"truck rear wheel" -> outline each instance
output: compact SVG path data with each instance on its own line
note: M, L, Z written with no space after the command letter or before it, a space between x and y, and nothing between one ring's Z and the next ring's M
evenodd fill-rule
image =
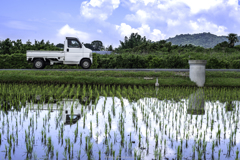
M83 69L89 69L91 65L90 61L88 59L84 59L83 61L82 59L81 66Z
M45 62L41 59L38 59L34 60L34 61L33 65L34 63L34 68L38 69L42 69L45 68Z

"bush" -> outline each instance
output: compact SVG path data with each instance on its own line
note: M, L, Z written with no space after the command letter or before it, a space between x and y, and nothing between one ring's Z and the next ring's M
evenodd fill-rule
M240 60L233 60L232 63L233 68L236 69L240 69Z
M149 67L152 68L164 68L164 64L165 66L164 62L165 63L163 59L162 58L154 57L150 62L150 63Z
M165 69L166 68L184 68L185 65L182 59L182 58L177 55L170 55L172 56L167 56L166 61Z
M212 57L212 59L211 57L209 61L207 61L206 68L211 69L217 69L221 68L219 60L215 57Z
M235 52L235 49L233 48L226 48L225 51L225 53L231 53Z

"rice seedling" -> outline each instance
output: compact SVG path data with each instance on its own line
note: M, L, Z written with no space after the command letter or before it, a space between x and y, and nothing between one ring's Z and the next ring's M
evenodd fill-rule
M108 131L107 133L108 129L107 123L105 123L105 136L107 140L107 135Z
M76 153L78 153L77 158L80 160L81 150L80 148L79 151Z
M238 159L238 155L239 153L238 148L237 147L236 156L235 160L240 160Z
M90 121L90 137L92 137L92 121Z
M218 160L220 160L221 149L219 149L218 154Z
M83 124L83 128L85 128L85 125L86 113L84 113Z
M177 153L177 160L178 160L182 158L182 154L180 150L181 146L178 146Z
M98 153L99 157L99 160L101 160L101 151L99 149Z
M97 126L98 128L98 111L96 114L96 118Z
M180 139L180 152L184 156L189 156L189 152L185 152L185 148L182 148L184 138L186 141L186 148L195 144L189 143L189 139L195 138L196 142L196 147L199 158L201 154L204 154L204 159L208 158L206 152L206 140L212 135L213 141L208 144L210 145L215 144L219 148L226 143L225 139L230 140L227 144L236 153L236 139L239 135L237 125L238 127L238 114L239 106L235 107L236 112L225 113L224 106L218 103L216 107L212 107L214 103L210 102L209 108L206 109L206 115L199 116L192 114L187 115L186 111L187 107L181 104L169 104L168 97L177 95L176 89L169 88L163 91L160 99L164 99L164 101L158 103L151 99L144 98L142 103L137 102L137 106L134 105L132 101L133 97L141 94L141 86L139 89L138 94L130 94L132 93L130 88L126 89L117 87L115 92L113 86L112 90L106 87L93 86L93 92L91 91L91 87L87 87L88 90L83 91L82 88L75 92L73 88L68 88L71 90L67 90L68 86L63 86L60 91L59 87L48 89L49 90L57 90L56 94L52 92L48 93L57 99L59 96L70 98L69 92L73 95L73 99L77 98L76 94L82 96L82 98L89 97L85 102L85 106L89 106L90 97L96 95L98 100L99 94L104 95L102 103L103 104L105 98L106 104L103 116L107 115L107 120L103 119L103 125L97 122L97 134L103 128L105 124L109 125L109 131L107 128L107 138L114 138L114 142L109 145L107 139L105 142L111 152L109 153L113 154L112 147L113 143L117 146L121 144L116 143L116 137L119 135L122 140L121 146L130 151L138 146L132 146L131 140L139 139L140 132L138 134L138 129L142 127L142 121L146 127L146 143L148 143L148 149L153 149L157 142L156 137L156 129L154 132L155 145L151 145L152 142L148 140L151 135L151 128L159 129L160 145L164 140L163 154L171 159L173 158L177 158L177 155L170 156L166 151L170 146L166 145L167 140L170 139L172 150L177 144L178 137ZM16 132L15 137L17 138L7 135L12 131L7 127L14 118L14 114L10 112L9 117L4 114L0 117L2 122L4 120L4 127L2 126L1 142L4 146L7 141L3 139L8 139L7 152L8 154L10 145L14 146L15 142L18 138L18 132L16 131L23 129L23 136L26 129L25 137L26 141L33 144L30 138L34 132L40 132L32 129L40 126L37 125L43 125L40 136L43 139L43 144L48 145L44 141L49 142L46 136L46 132L48 131L48 137L52 135L52 125L50 119L53 114L48 111L54 110L54 106L49 102L46 114L42 113L43 105L39 102L36 106L37 109L36 116L32 117L30 112L28 110L33 109L34 105L27 106L18 116L16 120L21 125L14 124ZM63 115L63 105L61 105L58 113L58 117L55 117L56 123L56 128L59 126L57 138L63 138L63 134L68 134L69 129L65 131L63 127L64 123L58 125ZM112 118L113 114L113 109L115 109L115 114L119 113L119 133L114 132L115 136L111 136L110 130L111 130L113 123L111 123L117 119ZM118 103L120 102L120 108L114 107L115 104L108 106L108 96L109 92L112 97L114 102L114 94L118 93ZM125 131L129 131L129 125L127 125L130 116L132 117L130 119L133 123L134 133L130 133L130 141L128 142L124 139ZM85 121L87 123L86 116L90 117L89 123L93 120L93 112L97 111L96 105L90 109L92 110L90 115L85 109L82 104L79 109L82 113L85 112ZM67 140L67 159L72 153L72 158L76 147L69 145ZM123 105L123 97L127 97L132 106L132 111L129 116L128 109L130 108L125 107L125 99ZM83 140L77 138L76 129L69 128L75 134L75 143L80 140L80 146ZM181 88L181 94L192 93L192 89L187 89L185 90ZM79 128L85 132L91 131L91 122L90 124L90 128L83 128L83 125ZM148 159L156 158L161 159L161 156L155 157L152 152L150 155L147 155ZM221 136L224 136L223 144L218 143ZM150 92L149 88L142 88L142 92ZM17 101L23 99L24 97L17 96ZM212 89L211 93L218 93L217 90ZM29 98L29 94L25 94L25 99ZM205 90L206 97L207 100L208 90ZM88 144L89 139L85 139L85 143ZM10 102L13 106L15 102L10 100ZM7 129L7 134L4 133L4 128ZM139 110L143 117L139 117ZM87 149L85 152L85 159L87 155ZM19 134L22 138L22 130ZM69 155L68 151L69 147L71 151ZM140 140L140 145L143 145L141 139ZM97 91L102 88L102 92ZM60 155L61 159L65 155ZM52 136L52 142L55 140ZM28 122L25 129L25 126L26 122ZM99 145L97 142L94 146ZM224 89L221 93L225 93ZM75 105L75 109L77 109L77 105ZM40 119L41 123L37 123ZM140 158L136 153L136 157ZM201 140L203 136L203 142ZM98 121L99 116L96 120ZM216 123L211 122L216 121ZM149 128L150 134L148 132ZM223 153L227 151L226 149Z
M80 146L82 143L82 133L80 133Z
M105 154L108 155L109 155L109 147L108 143L106 149Z
M75 144L76 142L76 141L78 133L78 124L77 122L77 126L74 132L75 138Z

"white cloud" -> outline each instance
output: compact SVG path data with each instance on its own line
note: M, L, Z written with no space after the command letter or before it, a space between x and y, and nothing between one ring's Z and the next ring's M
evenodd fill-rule
M199 18L199 19L196 20L198 21L192 21L191 19L189 23L190 25L194 32L195 31L199 33L209 31L212 33L214 33L218 35L225 35L228 33L225 31L227 28L227 27L214 24L215 23L210 22L203 18Z
M82 2L80 9L80 14L84 17L88 19L97 19L102 21L106 20L110 15L111 17L112 12L117 8L118 8L119 4L120 4L120 0L90 0L90 2L86 1Z
M195 0L178 0L178 2L182 2L189 6L191 10L192 13L195 14L202 10L208 10L212 7L222 4L225 1L223 0L197 0L199 1Z
M130 0L131 3L136 3L138 1L136 0Z
M24 30L34 30L38 29L34 26L29 25L24 23L20 21L10 21L2 24L4 24L4 25L10 28L12 28Z
M177 20L167 19L167 22L168 26L173 26L180 25L180 21Z
M69 37L73 36L71 37L78 37L81 42L89 42L90 40L90 35L88 33L80 31L70 27L67 23L66 25L62 27L62 28L58 30L57 36L60 38L64 39L64 38L69 36Z
M104 1L105 0L92 0L88 3L92 6L94 7L98 6L96 7L101 7L101 6Z
M142 24L142 26L136 29L131 27L131 26L124 23L121 23L121 25L116 25L116 29L120 34L123 39L126 35L128 37L133 33L137 33L143 37L145 36L147 40L150 39L153 41L159 41L160 39L164 39L166 35L161 33L161 31L157 29L153 29L153 32L150 31L150 27L146 24Z
M97 31L98 33L102 33L102 32L99 28Z
M227 3L229 5L236 5L237 6L238 4L238 0L228 0Z
M156 1L154 0L143 0L144 4L147 5L149 3L154 3Z

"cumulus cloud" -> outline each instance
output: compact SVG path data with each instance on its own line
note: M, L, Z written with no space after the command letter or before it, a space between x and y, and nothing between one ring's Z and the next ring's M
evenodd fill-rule
M120 4L120 0L90 0L90 2L86 1L82 2L80 9L80 15L88 19L97 19L102 21L106 20L109 16L111 16L113 11L117 8L118 8L119 4Z
M82 42L83 40L83 42L90 41L90 35L88 33L80 31L70 27L67 23L66 25L62 27L62 28L58 30L57 36L60 38L64 39L64 38L69 36L69 37L73 36L71 37L75 37L80 38L78 39Z
M131 26L124 23L121 23L121 25L116 25L116 30L117 30L123 39L126 35L128 38L131 34L132 33L137 33L143 37L144 35L148 41L148 39L151 39L153 41L159 41L161 39L165 38L166 35L161 33L161 31L157 29L153 29L153 32L150 31L150 27L146 24L142 24L142 26L136 29L131 27Z
M150 6L156 5L163 8L162 2L164 4L169 4L173 5L178 3L182 3L186 5L190 8L191 12L195 14L202 10L207 10L212 7L223 3L226 2L226 4L230 5L238 3L237 2L237 0L200 0L202 1L198 0L160 0L162 1L154 0L130 0L130 3L139 4L144 4L142 5L146 6L150 4L152 5ZM132 6L133 9L136 6Z
M230 23L239 24L240 22L240 18L238 18L240 14L240 8L237 4L237 0L203 0L199 1L187 0L162 0L160 1L156 0L124 0L122 1L133 13L125 16L125 20L127 20L130 27L132 23L136 23L140 25L144 24L148 24L161 31L161 34L171 35L193 33L210 32L217 35L226 35L230 32L233 32L232 27L237 28L236 25L230 25ZM223 24L222 21L227 22Z
M17 21L10 21L2 24L4 24L4 25L10 28L18 29L25 30L35 30L38 29L34 26L29 25L24 23L25 22Z
M201 1L185 0L121 0L121 6L131 11L133 13L126 14L124 19L121 19L113 24L106 21L116 8L118 8L120 4L120 0L88 0L81 3L80 10L80 16L86 19L93 19L101 21L100 26L94 30L98 33L104 33L109 36L116 33L117 30L118 35L115 36L108 39L109 42L117 41L124 39L125 36L129 37L133 33L137 33L153 41L158 41L179 34L184 34L189 33L191 34L205 32L210 32L217 35L227 35L228 33L234 31L229 31L233 26L237 27L240 22L239 16L240 14L240 10L236 10L236 0L203 0ZM67 25L66 25L60 30L66 30L70 33L74 32L74 35L78 34L81 39L89 37L86 32L84 37L83 34ZM230 23L220 23L224 19L217 19L217 17L224 17L225 20L233 21L234 25L231 26ZM66 18L71 15L65 14ZM134 23L135 27L131 27ZM108 32L105 32L107 28Z
M203 18L199 18L199 19L196 20L198 21L194 21L190 20L190 23L189 23L193 30L199 32L203 32L207 30L209 31L213 31L214 29L215 33L217 33L219 35L225 35L228 33L225 31L227 28L227 27L214 24L215 23L210 22Z

